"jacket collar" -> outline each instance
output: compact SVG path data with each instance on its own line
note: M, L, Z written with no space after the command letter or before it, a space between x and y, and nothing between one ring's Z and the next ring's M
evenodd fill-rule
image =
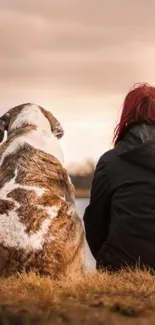
M138 147L147 142L150 141L154 140L153 143L155 140L155 125L148 125L144 123L140 123L140 124L133 125L129 127L129 128L124 135L122 141L121 139L115 147L115 151L116 151L118 155L120 155L124 154L124 153L132 150L137 147Z

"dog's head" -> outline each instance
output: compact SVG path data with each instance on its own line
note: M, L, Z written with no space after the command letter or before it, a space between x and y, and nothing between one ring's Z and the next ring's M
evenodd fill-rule
M33 125L37 127L41 127L45 126L45 128L50 126L51 132L59 139L63 136L64 132L62 127L60 123L58 121L52 114L52 113L39 106L33 104L27 103L29 104L23 104L12 108L0 118L0 142L2 142L4 138L4 134L6 130L7 132L24 127L29 125Z

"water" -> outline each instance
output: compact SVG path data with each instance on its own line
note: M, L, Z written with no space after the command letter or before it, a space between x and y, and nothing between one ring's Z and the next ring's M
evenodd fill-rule
M76 205L78 214L81 219L83 218L84 213L85 209L89 202L89 199L76 199ZM86 242L85 240L85 244L86 260L86 264L90 269L90 267L93 268L95 267L95 261L92 255Z

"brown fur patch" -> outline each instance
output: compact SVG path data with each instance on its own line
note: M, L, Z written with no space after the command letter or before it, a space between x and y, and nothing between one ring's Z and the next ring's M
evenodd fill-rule
M37 207L37 197L34 191L30 191L23 189L16 189L12 191L11 191L9 195L7 197L12 198L19 203L20 203L20 208L17 209L17 213L21 222L25 225L26 225L26 232L30 235L33 233L37 232L40 228L42 223L48 216L47 212Z
M9 130L9 129L13 123L16 119L19 113L22 112L23 109L25 105L30 106L28 105L32 105L28 103L26 104L22 104L12 108L3 115L0 119L3 121L5 121L5 127L7 128L5 128L8 132Z
M0 214L8 214L10 210L12 210L14 207L14 203L10 201L6 200L0 199Z
M50 114L52 113L46 110L40 106L40 108L45 117L47 118L51 126L51 129L52 131L55 135L56 136L59 138L60 138L64 135L64 131L61 125L58 121L53 115L54 114Z

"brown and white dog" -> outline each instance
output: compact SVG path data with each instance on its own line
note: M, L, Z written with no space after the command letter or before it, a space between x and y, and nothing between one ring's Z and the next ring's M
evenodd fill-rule
M17 272L34 270L42 275L49 275L53 277L70 274L75 271L77 272L83 270L84 260L84 231L80 220L76 213L75 208L74 188L70 181L66 171L63 167L63 154L57 138L61 138L63 134L63 130L60 124L52 114L41 107L33 104L24 104L11 109L0 118L0 142L2 142L4 137L4 132L7 131L7 140L1 144L0 149L0 276L8 276Z

